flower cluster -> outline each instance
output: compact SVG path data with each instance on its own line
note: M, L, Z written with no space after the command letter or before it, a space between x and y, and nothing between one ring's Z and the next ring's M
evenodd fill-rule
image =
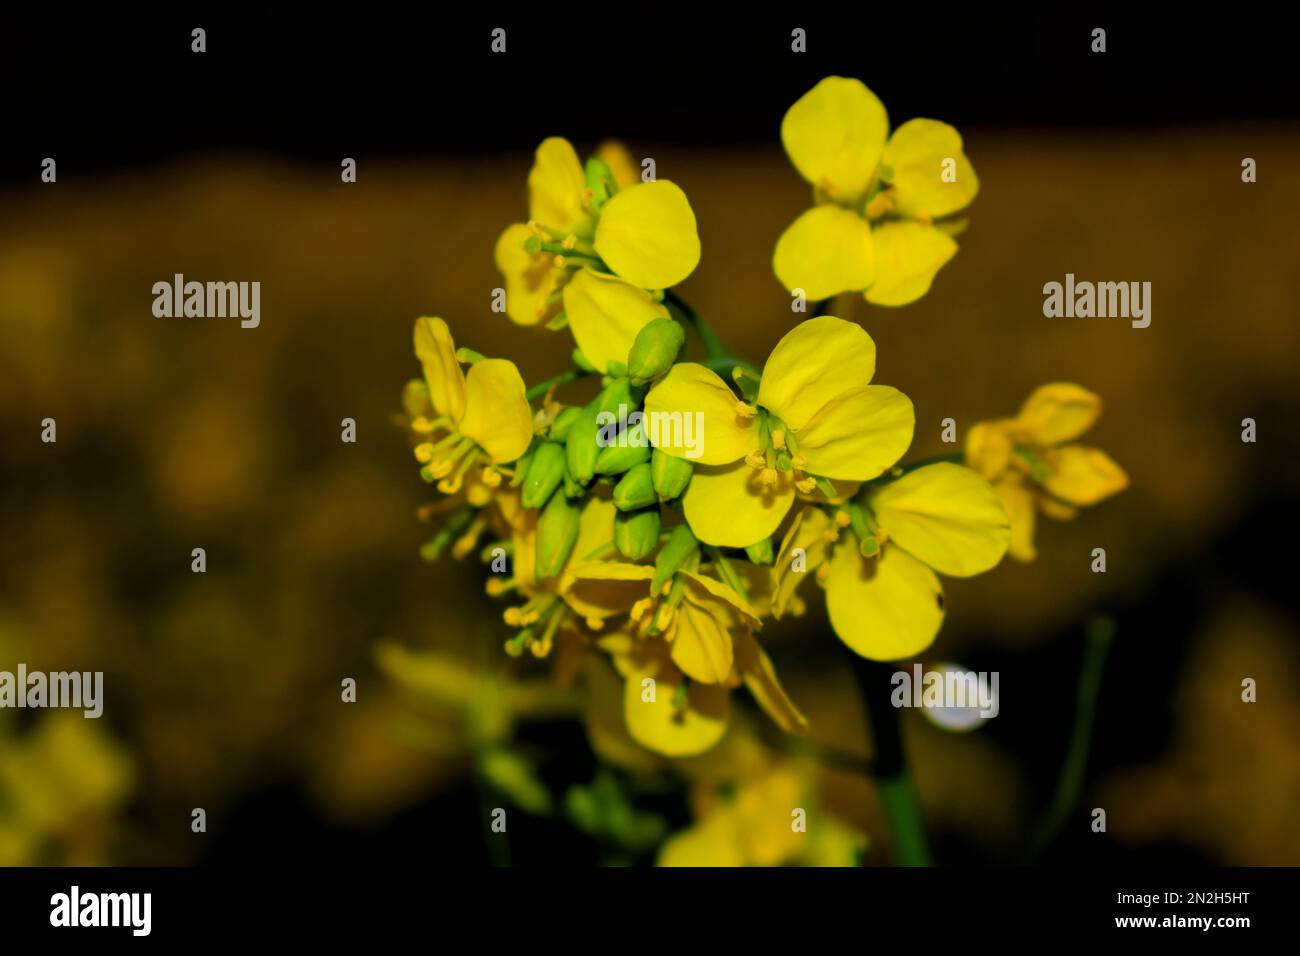
M854 653L880 661L913 657L934 643L945 613L940 576L968 577L992 569L1007 551L1031 557L1033 502L1056 511L1093 502L1123 486L1123 473L1100 452L1067 444L1096 417L1095 401L1078 386L1047 386L1014 418L973 428L965 460L902 464L915 431L912 401L895 387L875 383L876 344L861 326L818 310L782 336L760 368L733 356L675 289L701 260L695 216L683 190L669 181L642 180L625 150L608 144L583 163L569 141L550 137L538 147L529 178L529 220L505 228L494 249L512 322L572 333L574 367L529 389L513 362L457 348L443 319L420 318L413 337L424 378L408 384L404 403L422 476L445 497L428 510L444 518L424 556L480 554L491 567L488 594L506 600L507 653L554 658L564 674L589 655L605 655L622 678L625 723L635 741L669 757L697 754L715 745L727 731L732 689L743 686L783 730L800 733L808 722L781 685L758 636L765 620L804 611L799 586L812 577L824 588L831 627ZM884 107L858 80L830 77L789 108L780 132L794 166L813 185L815 203L777 242L773 267L781 282L817 301L856 291L876 305L901 305L921 297L956 250L950 217L970 204L979 187L956 130L933 120L911 120L889 135ZM569 404L558 394L588 376L600 380L594 398ZM687 360L687 330L695 332L707 356Z

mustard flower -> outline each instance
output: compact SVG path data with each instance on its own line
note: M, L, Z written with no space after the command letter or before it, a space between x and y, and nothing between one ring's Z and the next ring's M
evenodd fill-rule
M898 307L925 295L938 271L958 250L952 235L961 225L939 221L964 209L975 197L980 186L955 128L932 119L912 119L889 135L889 120L882 102L859 80L834 76L825 78L790 107L782 121L781 138L792 164L814 188L815 205L796 219L779 238L773 257L774 272L789 292L801 288L808 299L823 300L844 292L860 292L873 304Z

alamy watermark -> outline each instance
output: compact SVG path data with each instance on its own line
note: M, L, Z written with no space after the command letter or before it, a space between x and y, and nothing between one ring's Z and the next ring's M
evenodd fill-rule
M256 328L260 323L260 281L212 282L185 281L183 274L177 273L172 282L160 281L153 284L152 291L155 297L152 309L155 316L162 318L182 317L213 318L239 317L241 328Z
M1043 286L1044 301L1043 315L1050 318L1099 317L1130 318L1132 328L1147 328L1151 322L1151 281L1107 282L1075 281L1074 273L1066 273L1065 283L1050 281Z
M620 404L616 414L608 410L597 414L597 443L602 447L659 447L680 448L687 459L694 460L702 456L704 449L704 415L703 411L689 412L644 412L637 410L629 412L627 404Z
M54 672L28 671L26 663L18 663L17 672L0 671L0 708L60 708L83 709L84 717L95 719L102 715L103 705L102 689L104 672Z
M999 713L999 672L985 672L963 671L951 665L944 665L926 672L920 663L915 663L911 672L899 670L892 675L891 684L895 686L890 699L895 708L909 707L952 710L977 711L980 718L991 719Z

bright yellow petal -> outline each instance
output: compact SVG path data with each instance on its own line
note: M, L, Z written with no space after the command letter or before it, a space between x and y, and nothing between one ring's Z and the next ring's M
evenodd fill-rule
M543 141L536 150L534 164L528 176L530 199L530 219L564 233L590 234L591 218L584 208L587 188L583 168L573 147L567 140L559 137L550 137Z
M876 660L895 660L917 656L934 642L944 616L941 585L932 570L900 548L886 544L878 558L865 559L860 556L855 538L848 534L834 552L825 582L827 607L832 627L844 643L860 656Z
M831 519L820 508L804 507L797 515L784 537L772 568L773 584L773 614L778 618L784 615L798 587L824 563L831 538L827 536L832 528ZM796 555L796 550L802 551L802 556Z
M802 214L779 236L773 255L773 269L777 278L790 293L800 290L808 301L828 299L842 292L863 290L872 284L877 275L877 254L868 223L854 212L832 204L816 205Z
M741 624L756 629L761 626L761 622L754 608L738 593L730 586L712 578L687 571L680 571L686 582L686 592L695 604L712 609L713 613L731 625ZM737 566L745 563L736 561Z
M717 609L696 603L688 593L676 609L671 626L671 654L673 662L690 678L708 684L722 684L731 674L734 650L727 620L717 613Z
M1010 521L1011 531L1008 553L1013 559L1023 562L1033 561L1037 556L1034 541L1036 519L1034 494L1023 482L1019 476L1009 475L993 484Z
M929 119L912 119L895 130L883 152L882 163L892 168L892 195L895 210L903 216L913 218L938 218L960 211L973 200L978 192L979 184L972 166L963 151L961 135L951 125Z
M524 248L524 242L534 234L526 224L513 224L505 229L499 237L494 250L495 262L505 281L506 313L511 320L520 325L534 325L552 318L560 310L560 303L548 301L564 279L565 272L554 266L554 256L548 253L529 254Z
M620 190L625 189L641 181L639 165L620 141L604 141L597 149L595 155L607 164L614 178L615 183Z
M686 706L679 709L674 704L681 678L671 671L661 671L653 686L653 700L641 677L626 681L624 692L624 713L630 735L643 746L667 756L678 757L698 754L710 749L719 742L726 732L730 707L730 695L725 687L694 682L690 684L686 697Z
M870 492L868 502L878 524L893 544L907 551L940 573L951 576L966 577L986 571L995 566L1006 552L1010 536L1009 520L997 495L991 486L972 469L946 462L921 467Z
M603 205L597 225L594 244L598 254L613 271L626 280L644 289L662 289L675 285L689 276L699 262L700 246L695 217L685 194L677 185L665 180L637 183L619 192Z
M1100 416L1102 405L1100 396L1074 383L1050 383L1035 389L1024 403L1013 425L1014 438L1024 443L1038 445L1054 445L1074 440L1088 430Z
M822 80L788 109L782 121L781 138L792 163L806 180L839 203L853 204L866 192L880 160L888 132L888 115L881 101L859 80L834 76Z
M874 375L876 350L871 338L859 325L831 316L822 316L802 322L785 334L769 355L762 372L758 404L778 415L790 429L800 429L834 399L865 387Z
M697 363L678 363L650 389L644 400L647 433L653 445L668 454L704 465L720 465L733 463L759 447L755 420L737 412L738 399L715 372ZM702 416L703 430L698 427Z
M684 514L693 533L703 543L729 547L747 547L774 533L794 500L794 486L787 472L778 472L775 485L767 486L762 483L760 471L742 461L726 466L697 466L683 499Z
M987 480L992 480L1008 469L1013 451L1013 443L1007 428L1010 420L1003 420L978 423L971 428L967 436L965 455L966 464L977 471Z
M924 296L929 289L936 274L956 253L958 246L954 240L935 227L909 221L885 222L872 229L877 264L876 279L866 291L866 300L876 305L897 306L908 304Z
M440 318L423 317L416 320L414 331L414 344L416 355L421 361L431 401L438 414L447 416L454 422L458 422L465 413L465 378L455 354L456 348L446 322Z
M524 383L514 363L503 359L483 359L470 368L465 381L465 411L458 427L460 434L470 438L484 450L495 463L515 462L528 448L533 435L532 412L526 397Z
M645 291L615 276L580 268L564 287L563 296L564 309L575 340L586 358L602 373L610 361L626 362L637 333L653 319L669 317L668 310Z
M808 721L790 698L778 680L774 666L755 637L744 631L736 633L734 641L735 663L747 688L767 714L787 733L805 733L808 727Z
M806 424L796 432L798 455L806 459L807 473L843 480L863 481L876 477L899 460L909 447L913 436L915 418L912 402L901 392L891 387L873 385L841 396L826 405Z
M1075 444L1052 450L1045 454L1050 471L1044 486L1048 492L1074 506L1091 506L1125 489L1130 484L1126 472L1104 452L1095 448Z

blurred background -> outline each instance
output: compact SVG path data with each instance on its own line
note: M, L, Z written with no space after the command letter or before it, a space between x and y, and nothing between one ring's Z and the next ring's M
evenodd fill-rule
M956 124L982 183L960 250L922 301L899 310L855 307L879 349L877 379L911 395L919 424L910 459L945 453L939 426L1011 415L1038 383L1073 380L1101 394L1106 410L1088 437L1129 471L1131 489L1069 523L1041 522L1038 561L946 584L948 619L928 658L1001 673L1001 714L974 733L952 734L905 710L903 731L938 862L1300 864L1300 660L1289 546L1300 538L1298 453L1300 129L1268 81L1237 97L1226 84L1245 48L1228 34L1213 69L1193 68L1185 37L1115 24L1104 61L1088 53L1090 25L1064 21L946 27L939 38L900 27L859 44L849 31L809 23L809 54L793 57L786 25L719 35L659 24L624 42L576 43L553 24L510 23L506 64L488 59L485 23L370 24L355 34L213 26L205 60L188 53L189 24L158 24L113 42L100 30L52 41L48 22L5 38L24 49L5 69L45 68L60 81L16 106L0 197L0 670L103 670L107 704L98 722L54 711L0 711L0 863L185 864L280 859L532 864L673 862L673 854L725 863L883 863L891 860L874 792L863 774L777 740L763 715L744 713L716 753L669 765L623 738L605 674L587 675L595 705L549 683L550 662L509 661L500 649L507 632L475 562L422 564L418 548L433 532L416 514L430 499L395 418L404 382L418 374L410 332L417 315L444 316L462 346L515 359L530 384L567 365L569 334L519 329L489 309L496 235L523 215L532 146L545 134L570 135L583 155L612 135L687 191L699 221L704 257L681 292L742 355L759 362L794 320L769 264L774 240L809 200L777 139L783 111L824 74L859 75L886 103L894 125L920 114ZM869 758L864 711L845 655L811 586L807 617L764 629L763 641L823 749ZM1115 620L1081 807L1047 847L1033 848L1069 743L1086 623L1101 611ZM262 324L154 318L151 286L179 272L196 279L262 282ZM1044 319L1041 287L1072 272L1081 280L1152 282L1151 327L1111 319ZM815 839L788 842L789 806L815 807ZM508 841L487 839L484 812L516 807ZM41 157L58 159L58 184L39 183ZM1108 833L1089 831L1089 807L1107 808ZM341 157L358 159L357 183L339 182ZM1092 548L1107 549L1107 574L1090 572ZM192 548L206 548L207 573L190 573ZM1241 182L1242 158L1258 161L1258 183ZM57 444L40 442L42 419L57 420ZM339 441L342 418L357 421L357 443ZM357 680L357 703L340 701L340 681ZM1244 677L1258 681L1258 702L1240 701ZM1258 442L1240 441L1244 417L1258 422ZM191 810L202 807L208 832L191 832Z

